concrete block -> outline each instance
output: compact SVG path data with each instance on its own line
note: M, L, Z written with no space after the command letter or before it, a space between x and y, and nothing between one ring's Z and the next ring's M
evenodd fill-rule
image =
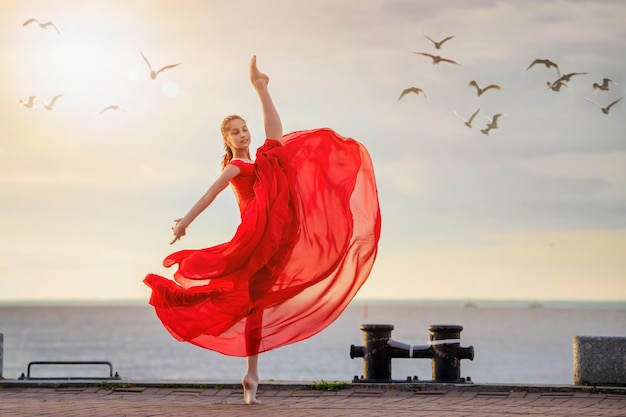
M574 381L575 385L611 385L626 386L626 337L590 336L575 336L573 339L573 359Z

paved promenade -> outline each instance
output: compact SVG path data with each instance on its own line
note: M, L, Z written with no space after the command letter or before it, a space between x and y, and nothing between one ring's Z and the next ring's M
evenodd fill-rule
M0 417L62 416L73 417L122 416L126 417L151 416L268 416L277 417L330 416L422 416L427 417L494 416L568 416L626 416L626 388L586 389L579 387L527 386L506 387L494 385L473 385L461 387L457 385L435 384L428 385L358 384L347 383L343 388L335 391L314 389L305 383L262 383L258 396L263 405L248 406L242 402L242 389L236 384L210 384L120 383L109 382L81 384L49 383L36 384L0 380Z

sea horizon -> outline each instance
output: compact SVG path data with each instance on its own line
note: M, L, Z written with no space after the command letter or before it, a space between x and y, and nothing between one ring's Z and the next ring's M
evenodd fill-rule
M397 298L389 298L371 299L359 298L353 300L349 305L354 306L406 306L439 307L488 308L577 308L626 309L626 300L590 300L568 299L470 299L452 298L446 299L412 298L401 299ZM43 306L48 307L57 306L61 307L118 306L149 306L148 299L132 298L134 299L61 299L49 300L35 299L13 300L0 300L0 307L32 307Z
M463 326L462 346L473 346L476 352L475 360L463 361L462 376L470 376L473 381L495 383L547 383L564 384L573 382L572 355L572 341L575 336L623 336L626 331L626 302L506 300L356 299L329 326L313 337L263 353L263 379L286 380L346 380L363 373L363 359L350 357L350 347L363 342L362 324L393 324L393 339L418 346L428 342L430 324L453 324ZM119 300L107 300L62 302L58 300L0 303L0 333L4 333L4 377L17 379L31 361L82 361L105 360L111 362L122 377L129 380L203 380L210 379L233 380L242 376L245 364L239 357L230 357L177 340L165 329L147 300ZM396 358L393 365L394 378L404 380L409 376L417 376L422 380L429 380L432 370L431 361ZM72 375L73 369L54 368L55 375Z

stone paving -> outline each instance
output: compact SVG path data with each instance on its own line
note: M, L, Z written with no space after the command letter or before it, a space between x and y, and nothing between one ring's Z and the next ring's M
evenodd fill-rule
M399 389L391 385L364 386L350 383L335 391L314 389L309 385L285 385L268 383L260 386L258 397L264 404L251 406L245 405L242 400L242 390L234 384L205 387L197 385L171 387L129 384L98 384L84 385L44 384L40 386L5 383L0 381L0 417L52 416L83 417L116 416L123 417L150 416L270 416L274 417L331 416L419 416L430 417L451 416L455 417L468 416L568 416L626 416L626 395L623 390L579 389L543 389L539 386L519 387L514 390L502 390L498 387L475 386L470 390L449 389L439 386L434 389L415 387L411 389Z

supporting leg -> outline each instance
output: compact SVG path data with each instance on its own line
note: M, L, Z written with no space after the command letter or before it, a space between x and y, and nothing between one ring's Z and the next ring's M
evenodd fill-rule
M258 354L246 357L246 373L243 378L242 382L244 393L244 399L245 403L250 405L257 404L262 404L256 397L257 390L259 378L258 375Z

